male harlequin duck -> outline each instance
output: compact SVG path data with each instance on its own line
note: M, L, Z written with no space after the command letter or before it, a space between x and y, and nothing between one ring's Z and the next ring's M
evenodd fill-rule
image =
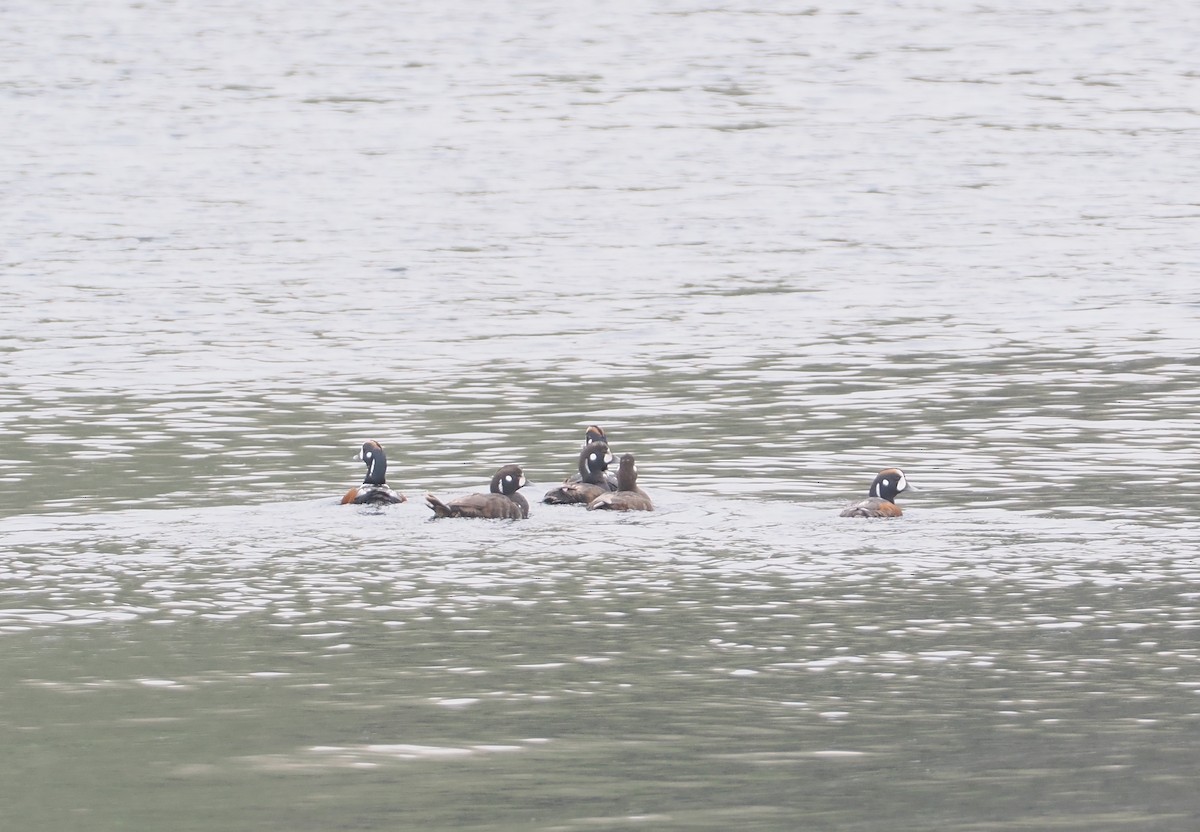
M519 465L506 465L499 469L490 482L490 494L472 494L446 502L429 493L425 497L427 504L437 517L457 517L503 519L524 519L529 517L529 504L517 490L528 484Z
M607 444L608 440L605 432L599 425L589 425L585 432L585 437L584 446L596 442L602 442Z
M584 448L590 444L598 442L608 445L608 439L604 430L599 425L590 425L585 432ZM608 471L606 466L605 474L608 490L617 490L618 486L616 475L612 471ZM571 481L582 481L581 473L571 476ZM610 463L614 460L610 459Z
M585 445L580 454L577 474L566 480L559 486L546 493L542 501L549 504L588 504L599 495L616 489L615 480L610 480L610 473L606 470L614 458L606 443L602 441L594 441Z
M588 504L588 510L608 510L627 511L631 510L652 511L653 505L648 495L637 486L637 470L633 455L626 453L621 456L617 477L619 485L618 490L601 494Z
M605 431L599 425L589 425L585 432L583 448L585 452L590 444L601 443L607 447L608 441ZM594 484L600 484L599 476L594 476L589 479L583 465L582 455L578 473L573 474L564 480L564 484L574 484L584 482L590 482ZM603 471L603 476L607 486L607 490L616 490L617 486L615 473L607 470L607 465L613 461L611 457L603 463L603 467L594 466L597 471ZM565 500L550 499L551 495L559 490L555 488L555 492L548 492L544 501L548 502L578 502L569 498Z
M386 454L378 441L370 440L363 444L355 460L365 462L367 469L362 485L350 489L341 500L341 504L393 504L405 502L406 498L389 487L385 481L387 462Z
M599 425L590 425L585 432L584 448L593 443L602 443L608 445L608 439L604 430ZM605 476L609 486L609 490L616 490L617 484L615 473L606 470ZM568 478L567 482L578 482L583 481L582 472L574 474Z
M846 508L840 513L840 517L898 517L902 515L902 510L894 501L898 494L910 488L904 473L899 468L889 468L882 471L877 475L870 488L869 497Z

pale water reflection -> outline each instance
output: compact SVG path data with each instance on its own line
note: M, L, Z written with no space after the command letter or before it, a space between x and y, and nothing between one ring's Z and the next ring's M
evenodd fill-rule
M1196 284L1195 9L1118 6L933 8L900 3L792 10L616 3L594 16L562 4L314 5L301 10L265 0L235 7L14 5L0 34L0 178L8 201L0 248L0 793L5 829L482 829L1191 830L1197 825L1200 563L1196 553L1200 285ZM605 426L617 452L632 451L658 512L630 518L538 505L526 523L431 522L420 495L478 490L498 464L520 462L540 491L571 472L584 425ZM411 502L367 511L335 504L363 470L350 457L370 437L389 448L389 479ZM838 519L885 465L901 465L919 488L896 523Z
M16 765L18 793L33 795L46 775L71 788L65 801L22 803L23 815L54 825L77 810L97 828L150 827L174 817L183 829L215 825L324 828L345 821L382 826L397 812L437 828L575 828L626 824L633 816L666 828L723 828L732 820L786 829L800 814L832 827L901 816L900 829L931 822L1003 829L1172 824L1164 806L1187 806L1197 768L1183 731L1196 713L1200 573L1192 532L1119 521L1039 519L1005 512L916 508L900 523L849 523L824 510L771 501L719 500L668 492L661 512L634 518L599 516L568 507L543 507L528 523L432 521L413 503L374 511L345 509L328 500L233 508L115 511L73 518L6 520L8 602L0 626L8 645L10 754L40 749L51 769ZM85 734L94 747L70 759L49 752ZM97 754L121 763L114 774L96 774ZM117 791L101 797L86 787L99 776ZM180 820L160 799L201 814ZM1136 788L1096 785L1146 777Z

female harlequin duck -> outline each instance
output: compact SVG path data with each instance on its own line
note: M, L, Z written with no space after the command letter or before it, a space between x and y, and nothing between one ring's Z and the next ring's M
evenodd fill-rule
M371 440L364 443L354 460L366 462L367 470L362 485L350 489L341 500L341 504L393 504L405 502L406 498L389 487L385 481L387 462L386 453L377 441Z
M608 510L627 511L631 510L652 511L653 505L648 495L637 486L637 470L633 455L627 453L621 456L617 477L619 485L618 490L601 494L588 504L588 510Z
M542 501L551 504L587 504L602 494L616 489L616 484L607 469L614 458L606 443L602 441L594 441L585 445L580 454L577 474L566 480L559 486L546 493Z
M898 494L910 488L904 473L899 468L889 468L882 471L877 475L870 488L869 497L846 508L840 513L840 517L898 517L902 515L902 510L894 501Z
M529 517L529 503L517 491L528 483L519 465L505 465L491 479L490 494L473 494L445 502L430 493L425 496L427 504L437 517L457 517L503 519L524 519Z

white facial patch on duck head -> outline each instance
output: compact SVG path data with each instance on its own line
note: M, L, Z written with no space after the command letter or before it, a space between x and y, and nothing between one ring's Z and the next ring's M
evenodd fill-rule
M905 476L901 473L897 481L897 494L904 491L908 488L907 482Z

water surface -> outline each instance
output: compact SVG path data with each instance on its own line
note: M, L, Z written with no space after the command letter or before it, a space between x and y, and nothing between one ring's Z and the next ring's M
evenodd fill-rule
M552 4L291 6L259 1L238 7L11 5L0 28L0 180L6 195L0 243L0 724L4 817L25 829L837 829L1192 829L1196 825L1197 631L1196 478L1200 288L1196 281L1194 9L1105 5L936 8L907 3L784 10L752 5L612 4L593 14ZM631 453L659 511L631 517L538 506L527 523L431 523L419 497L480 489L500 463L521 462L541 493L571 471L584 427L594 421ZM918 487L899 522L849 522L836 516L885 465L901 465ZM368 437L389 448L389 479L411 502L390 509L345 509L336 500L362 473L352 453Z

